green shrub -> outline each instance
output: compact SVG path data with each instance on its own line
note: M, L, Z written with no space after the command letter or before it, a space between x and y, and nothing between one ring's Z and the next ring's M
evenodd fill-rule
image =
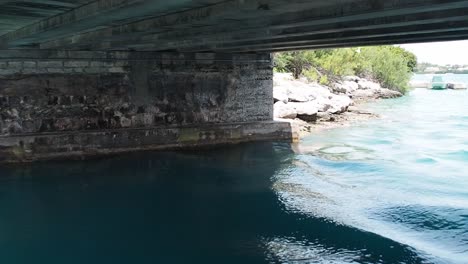
M320 79L320 82L319 83L323 85L328 85L329 83L327 75L322 75Z
M317 70L316 69L311 67L311 68L308 69L303 71L303 74L309 81L314 82L314 81L317 82L321 77L317 72Z
M385 87L402 92L406 92L409 87L409 81L411 77L411 71L413 70L408 67L408 62L406 57L401 55L400 51L395 50L394 47L388 46L382 46L378 47L366 47L361 50L362 56L365 61L369 62L371 75L375 78Z
M359 75L363 77L370 77L376 79L384 86L388 88L406 92L411 75L417 64L416 56L400 47L390 46L377 46L375 47L351 48L332 49L309 51L295 51L278 53L274 54L275 71L282 72L291 72L296 79L302 75L311 81L317 81L323 84L328 84L331 76Z

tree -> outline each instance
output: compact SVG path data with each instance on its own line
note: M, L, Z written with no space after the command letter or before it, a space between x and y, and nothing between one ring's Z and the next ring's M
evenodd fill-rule
M384 86L390 89L397 90L404 92L408 89L408 84L411 77L411 70L408 65L408 61L401 49L402 48L394 49L397 47L389 46L380 46L376 47L366 47L361 49L361 53L364 60L370 64L370 69L371 75L375 78Z
M278 72L290 72L293 74L294 78L298 79L301 75L303 71L309 68L314 59L315 54L311 51L293 51L289 52L277 53L274 56L275 66Z
M332 49L309 51L297 51L277 53L274 55L275 65L275 70L281 72L291 72L296 79L302 75L311 80L326 83L341 76L352 75L359 75L362 77L370 77L378 80L386 87L397 90L404 91L408 88L408 84L412 72L416 70L417 64L417 59L414 54L400 47L392 46L378 46L374 47Z
M395 46L386 46L389 47L394 54L398 56L402 57L406 60L408 69L411 72L415 72L417 65L417 59L416 55L411 52L406 50L403 48Z

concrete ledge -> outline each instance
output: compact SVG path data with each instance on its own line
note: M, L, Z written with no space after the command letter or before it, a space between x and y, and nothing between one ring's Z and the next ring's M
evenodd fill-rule
M208 124L196 126L172 127L159 127L132 129L123 129L96 131L85 131L54 133L46 133L4 136L0 136L0 163L17 163L56 159L62 160L69 159L83 159L98 156L137 151L187 148L231 144L252 141L279 140L293 140L293 134L290 124L285 122L272 122L237 123L223 124Z

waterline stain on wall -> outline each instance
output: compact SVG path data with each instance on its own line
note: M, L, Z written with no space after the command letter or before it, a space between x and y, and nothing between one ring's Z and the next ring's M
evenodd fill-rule
M254 122L271 122L273 117L272 76L272 67L269 54L251 55L211 54L182 54L143 52L95 52L25 51L23 55L15 51L5 51L0 58L0 136L4 139L20 136L43 135L49 133L66 133L101 132L105 130L117 131L121 141L121 129L148 129L145 133L130 133L128 140L112 143L114 148L138 146L138 141L148 141L148 131L155 127L173 127L196 126L194 131L182 129L180 133L181 142L213 141L242 136L239 131L230 132L222 131L198 131L197 125L209 125ZM23 150L9 151L19 158L30 155L24 151L32 153L45 152L37 146L48 149L46 144L33 144L29 139L13 144ZM86 140L76 139L48 142L48 144L63 144L61 151L72 151L80 144L93 148ZM172 141L152 139L145 143L152 145ZM172 137L168 131L159 137ZM38 142L45 139L38 136ZM86 133L87 137L91 137L92 133ZM0 146L9 145L3 142ZM103 144L108 148L110 144Z

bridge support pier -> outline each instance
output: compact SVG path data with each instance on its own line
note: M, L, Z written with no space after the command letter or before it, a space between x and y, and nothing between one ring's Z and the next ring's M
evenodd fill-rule
M47 159L82 158L90 156L132 151L200 146L258 140L291 139L291 131L289 124L273 122L272 73L270 54L239 54L126 52L7 50L0 52L0 162L23 162Z

